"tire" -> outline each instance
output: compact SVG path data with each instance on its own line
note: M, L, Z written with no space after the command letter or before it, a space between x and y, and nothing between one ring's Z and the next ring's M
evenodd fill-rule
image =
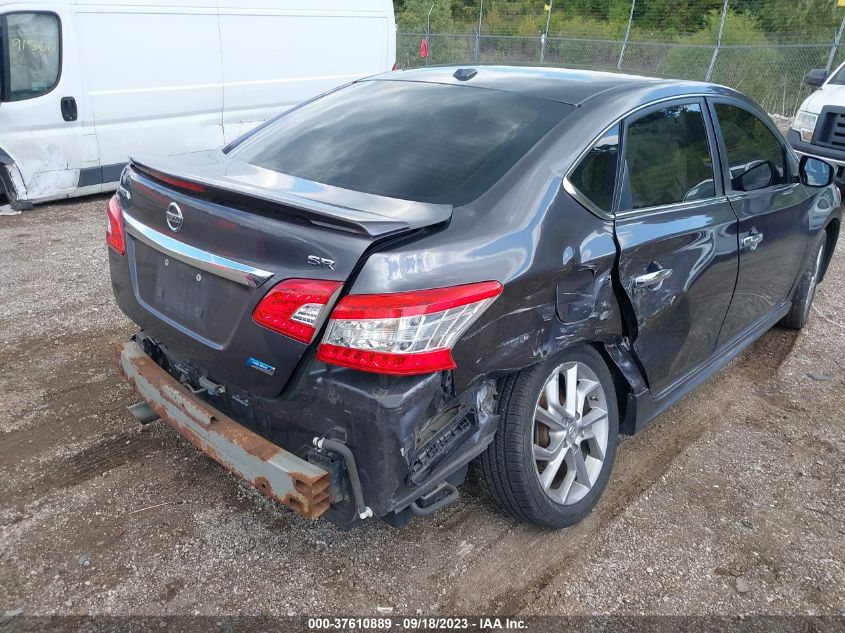
M781 320L780 325L787 328L798 330L802 329L808 322L817 285L823 266L826 241L826 235L823 235L813 252L808 264L802 274L795 294L790 312Z
M571 526L585 518L596 504L607 485L615 458L618 439L619 416L613 379L601 355L590 346L578 346L507 379L502 390L499 406L499 424L493 441L481 456L482 481L497 506L504 512L523 521L548 528L561 528ZM570 406L566 397L571 375L578 375L574 383L578 388ZM559 375L557 404L549 404L549 398L554 399L555 388L546 384ZM578 402L584 402L579 413Z

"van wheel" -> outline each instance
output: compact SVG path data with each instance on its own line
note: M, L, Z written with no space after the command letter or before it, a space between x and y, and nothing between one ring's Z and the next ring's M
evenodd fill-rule
M509 378L504 386L499 406L500 421L494 440L482 455L481 462L484 483L498 507L512 516L533 524L553 528L568 527L582 520L594 507L607 484L615 457L618 438L618 409L612 377L601 355L589 346L580 346Z
M826 233L817 245L809 263L803 273L798 285L790 312L780 321L780 325L787 328L801 330L808 322L818 281L821 275L825 251Z

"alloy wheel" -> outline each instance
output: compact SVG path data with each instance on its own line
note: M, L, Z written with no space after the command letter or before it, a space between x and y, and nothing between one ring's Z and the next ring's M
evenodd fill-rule
M609 426L607 395L596 374L589 366L580 362L569 362L557 367L547 380L538 398L534 418L532 447L536 473L542 488L553 502L563 505L572 505L584 498L595 484L604 465L607 449Z

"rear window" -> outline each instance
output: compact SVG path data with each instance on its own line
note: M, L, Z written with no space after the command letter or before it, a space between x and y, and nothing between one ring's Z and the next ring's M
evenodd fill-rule
M515 94L478 88L397 81L365 81L345 88L288 113L231 151L233 157L270 170L330 185L384 196L427 202L462 204L483 194L555 125L569 113L575 106Z

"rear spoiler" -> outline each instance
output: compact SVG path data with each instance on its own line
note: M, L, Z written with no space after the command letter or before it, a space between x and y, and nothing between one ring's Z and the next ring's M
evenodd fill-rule
M383 237L447 221L451 218L453 207L449 205L429 204L383 197L337 188L276 173L243 163L225 165L208 154L202 154L200 163L193 157L187 160L164 158L129 158L132 168L163 184L184 190L191 195L255 207L257 202L275 205L281 213L293 214L314 224L375 238ZM255 184L249 180L260 173L262 177L262 185ZM278 182L266 184L268 173ZM338 198L359 204L348 205L338 202ZM314 196L308 197L299 194L303 189ZM360 207L382 210L388 213L366 210Z

